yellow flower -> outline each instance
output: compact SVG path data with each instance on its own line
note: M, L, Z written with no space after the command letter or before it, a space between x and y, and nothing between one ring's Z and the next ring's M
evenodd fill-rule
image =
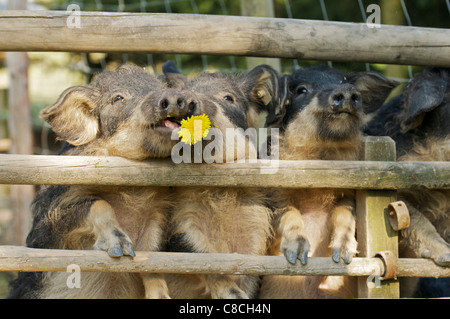
M178 135L185 144L193 145L208 135L211 124L210 120L206 114L196 116L192 116L189 118L181 120L180 130L178 131Z

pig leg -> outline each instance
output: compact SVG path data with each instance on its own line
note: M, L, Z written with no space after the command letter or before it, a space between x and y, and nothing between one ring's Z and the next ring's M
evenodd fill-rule
M237 285L232 276L226 275L217 275L214 274L210 275L205 275L206 282L207 288L210 292L213 299L249 299L249 297L246 292L245 292Z
M199 228L194 225L196 223L189 223L189 227L184 228L181 232L177 232L172 237L169 244L171 247L170 251L197 253L215 253L219 252L215 249L210 240ZM246 292L238 285L233 275L207 274L209 275L199 275L206 287L206 292L210 293L211 297L214 299L249 299L249 295L253 293L252 291ZM246 278L243 284L247 283ZM249 278L252 276L245 276Z
M287 260L292 264L296 263L297 258L299 258L302 264L306 264L310 245L306 237L304 229L304 224L300 213L295 207L290 206L281 212L275 212L275 214L280 216L278 231L281 236L281 241L280 248Z
M144 232L140 236L139 241L136 246L136 249L140 251L160 251L164 233L163 226L165 223L165 218L163 214L154 212L148 216L148 220L144 228ZM141 278L144 286L145 294L145 299L170 299L169 292L164 274L140 273Z
M119 257L125 255L135 256L132 246L131 240L125 232L121 229L115 216L114 210L109 203L103 200L97 200L91 206L86 222L92 230L96 237L96 241L94 245L94 249L106 251L110 257Z
M443 266L450 266L450 244L445 241L438 233L435 228L431 223L423 214L408 203L407 204L410 215L410 225L407 229L401 230L402 239L401 239L399 247L409 249L416 258L430 258L437 264Z
M354 214L354 201L345 197L333 208L329 221L329 225L331 233L331 238L329 247L332 249L332 258L334 262L339 262L341 257L347 265L352 262L353 257L357 252L356 229L356 222Z
M232 275L209 274L204 276L206 286L206 290L210 292L212 299L249 299L249 295L236 283L236 281ZM207 252L214 253L218 251L212 250L206 251L202 249L201 252ZM208 240L206 236L204 240Z
M164 274L150 274L140 273L142 279L145 291L145 299L170 299L169 292L165 278Z

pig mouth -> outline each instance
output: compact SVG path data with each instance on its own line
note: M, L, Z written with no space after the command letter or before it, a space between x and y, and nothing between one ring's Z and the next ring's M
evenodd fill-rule
M331 111L319 112L317 113L318 117L324 120L335 120L344 119L342 120L349 119L358 118L358 114L357 113L350 110L341 110L337 111Z
M169 135L175 130L179 129L181 120L183 120L181 118L169 117L162 119L155 124L153 126L154 129L161 134L165 134L163 135L169 134Z
M342 111L335 113L335 115L343 117L349 116L350 117L355 117L357 116L355 112L349 111Z
M346 109L342 110L340 110L338 111L332 112L332 116L336 118L340 118L344 119L349 118L357 118L359 117L358 113L354 110Z
M179 128L181 119L180 121L172 117L170 117L160 121L157 125L157 127L159 127L165 129L173 130Z

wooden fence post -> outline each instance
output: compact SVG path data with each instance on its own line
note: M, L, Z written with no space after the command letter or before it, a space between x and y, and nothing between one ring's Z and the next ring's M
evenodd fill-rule
M396 257L398 257L398 239L397 232L392 229L388 221L387 210L388 205L396 200L396 191L388 190L357 190L357 197L356 205L357 215L357 233L359 257L374 257L378 252L385 251L390 251ZM399 284L397 280L380 280L381 274L376 274L374 269L374 276L358 277L358 298L399 298ZM376 137L368 136L363 144L363 159L373 161L396 161L395 141L388 137Z
M273 0L241 0L241 16L263 17L267 17L271 18L275 17L273 2ZM258 57L246 57L247 65L247 69L251 69L261 64L265 64L269 65L279 72L281 72L281 64L280 59L276 58Z
M9 151L14 154L33 154L33 139L30 104L28 89L28 69L29 61L27 52L6 52L7 65L10 75L10 83L8 99L9 105L9 111L8 124L11 143ZM14 229L14 240L19 245L24 245L26 237L31 227L32 221L30 206L35 196L34 187L31 185L11 185L10 190L14 215L13 225ZM22 0L18 1L9 1L9 9L16 10L26 10L27 0Z

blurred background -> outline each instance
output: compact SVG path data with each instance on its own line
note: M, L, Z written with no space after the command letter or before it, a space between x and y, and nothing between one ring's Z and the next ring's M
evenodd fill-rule
M47 154L56 154L60 146L48 126L38 119L38 114L41 109L55 102L61 92L71 86L88 83L93 75L105 69L112 69L123 63L131 63L147 68L150 72L161 73L161 65L168 60L173 60L184 74L193 75L206 71L235 72L244 72L256 64L265 63L270 64L283 73L289 73L293 70L316 64L327 63L343 71L363 71L370 70L379 72L402 83L406 83L416 73L421 71L422 67L360 63L339 63L331 61L308 61L292 59L271 59L222 56L156 54L35 52L23 53L18 57L13 54L0 52L0 153ZM365 9L372 3L381 6L381 24L444 28L450 28L450 0L246 0L87 0L81 1L45 0L0 0L0 10L16 9L37 10L66 10L70 4L77 4L82 11L127 12L207 14L216 15L260 16L283 18L324 20L361 23L366 21L368 14ZM33 186L18 186L0 185L0 244L9 245L24 245L24 240L31 224L29 205L34 195L35 190ZM7 282L15 274L0 272L0 299L7 295ZM22 113L14 114L13 109L14 105L20 105L23 109ZM16 83L18 73L22 82Z

